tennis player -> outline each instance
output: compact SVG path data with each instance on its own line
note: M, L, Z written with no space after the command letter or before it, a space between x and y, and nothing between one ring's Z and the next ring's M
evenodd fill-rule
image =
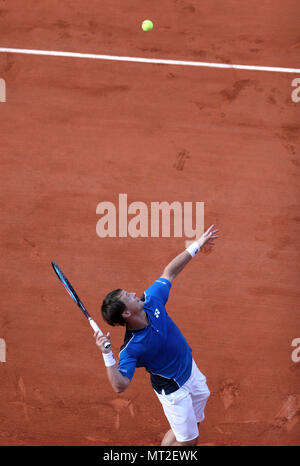
M151 383L156 394L161 403L171 428L165 435L161 444L165 446L196 445L199 434L198 425L204 418L204 409L210 392L206 383L206 378L198 368L192 356L192 350L179 329L166 312L165 306L167 302L172 283L175 278L205 244L215 244L212 240L218 237L213 224L201 237L176 257L167 265L162 274L144 293L140 300L134 292L128 292L123 289L117 289L107 294L102 304L102 314L105 321L111 326L118 325L126 326L125 338L119 354L118 367L111 350L104 349L104 343L110 340L110 333L100 336L97 331L94 335L97 344L101 349L106 367L109 381L116 392L124 392L130 383L137 367L144 367L150 374Z

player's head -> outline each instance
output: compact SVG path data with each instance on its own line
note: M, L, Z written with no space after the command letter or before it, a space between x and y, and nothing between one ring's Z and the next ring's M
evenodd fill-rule
M122 291L122 289L115 289L106 295L103 301L101 308L102 315L105 321L111 326L120 325L124 326L126 323L122 315L126 308L126 306L120 298L120 294Z
M126 325L128 318L133 318L136 314L140 313L143 308L143 301L137 297L135 292L128 292L122 289L117 289L107 294L103 301L101 309L104 320L110 325L122 325L122 326Z

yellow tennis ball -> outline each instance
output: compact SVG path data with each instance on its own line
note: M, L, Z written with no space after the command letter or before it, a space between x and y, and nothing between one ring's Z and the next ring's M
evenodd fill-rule
M149 31L153 29L153 24L151 20L144 20L142 24L142 29L145 31Z

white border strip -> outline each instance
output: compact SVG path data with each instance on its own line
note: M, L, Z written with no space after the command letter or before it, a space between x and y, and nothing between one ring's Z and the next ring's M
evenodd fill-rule
M231 69L249 70L258 71L263 71L287 73L300 73L300 69L262 66L239 65L233 64L212 63L206 62L183 61L177 60L151 59L147 58L129 57L116 56L82 53L51 51L23 49L8 48L0 48L0 53L15 53L35 55L41 55L63 57L94 59L131 62L142 63L158 64L175 65L184 66L205 67Z

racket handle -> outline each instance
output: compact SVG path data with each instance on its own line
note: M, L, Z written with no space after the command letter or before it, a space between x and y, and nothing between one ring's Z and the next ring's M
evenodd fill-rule
M98 326L95 321L91 318L88 319L91 326L95 332L99 332L101 336L102 334L103 336L103 333ZM104 347L107 349L111 347L109 346L111 346L109 342L105 342L104 345Z

